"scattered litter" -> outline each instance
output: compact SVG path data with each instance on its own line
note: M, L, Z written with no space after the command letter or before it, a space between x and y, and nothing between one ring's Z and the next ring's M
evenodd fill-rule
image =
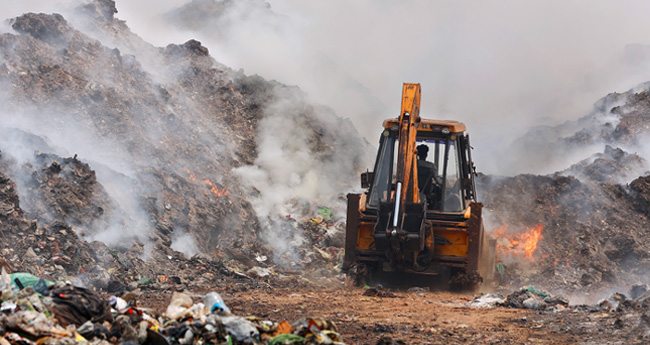
M269 276L273 273L270 269L257 266L255 266L245 272L248 274L262 278Z
M504 298L501 294L482 294L476 297L465 305L475 308L493 308L497 306L501 306L524 309L540 310L549 308L553 311L565 310L569 305L569 301L565 298L561 296L553 296L548 293L529 286L521 289L510 294Z
M218 311L222 311L228 314L232 313L229 308L228 308L220 294L216 292L209 292L204 298L204 303L208 310L213 313Z
M326 220L330 220L332 216L332 210L329 208L323 207L325 208L322 208L318 209L318 213L322 218Z
M189 294L174 292L165 314L161 316L150 315L146 309L140 309L134 295L111 296L105 300L91 290L67 284L58 283L47 287L43 294L38 293L30 286L12 287L10 297L3 293L2 311L3 315L0 319L0 339L8 340L10 344L25 344L72 343L80 341L99 343L107 340L111 343L129 343L159 345L178 344L182 345L201 344L303 344L344 344L335 324L329 320L305 318L291 324L285 320L279 323L250 316L245 317L232 314L219 293L211 292L204 296L204 303L194 303ZM6 292L8 274L3 282ZM1 341L1 345L7 345L6 341Z
M476 297L471 301L467 303L467 306L475 308L495 308L497 304L504 303L505 299L501 294L492 293L488 294L482 294Z

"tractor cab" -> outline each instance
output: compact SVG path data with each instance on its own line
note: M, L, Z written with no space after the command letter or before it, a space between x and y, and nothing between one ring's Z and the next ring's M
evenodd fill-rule
M422 200L426 200L428 211L449 213L464 212L475 197L475 190L473 178L473 168L469 146L469 137L464 134L465 126L457 121L436 121L423 119L418 125L416 139L418 156L417 167L418 182ZM396 120L386 120L380 139L378 152L373 174L364 178L369 183L363 183L369 190L366 209L377 209L381 202L389 201L396 188L397 149L399 144L399 132Z

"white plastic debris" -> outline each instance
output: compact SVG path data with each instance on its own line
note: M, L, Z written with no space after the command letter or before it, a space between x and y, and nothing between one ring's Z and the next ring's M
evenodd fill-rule
M471 301L467 303L467 306L474 308L495 308L498 303L502 303L506 300L504 298L501 294L491 293L489 294L482 294L476 297Z
M224 316L220 318L227 333L237 340L239 342L244 342L249 343L259 338L259 333L257 329L251 322L244 318L239 316Z
M272 274L272 271L267 268L260 267L258 266L254 266L245 273L255 275L261 278L268 276Z
M523 306L527 309L531 309L536 310L541 308L545 303L541 300L534 297L530 297L522 302Z

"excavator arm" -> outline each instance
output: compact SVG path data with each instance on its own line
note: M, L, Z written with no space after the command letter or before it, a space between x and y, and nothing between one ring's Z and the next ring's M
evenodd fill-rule
M420 121L419 115L421 91L420 84L414 84L404 83L403 88L401 110L399 120L399 142L397 159L396 178L395 208L393 214L392 229L399 228L407 201L414 203L420 203L420 194L418 184L416 150L416 143L417 127Z
M397 120L398 128L392 129L398 131L398 143L396 155L395 180L395 189L390 198L379 207L378 221L375 230L375 240L378 246L386 248L386 254L392 269L401 269L407 266L418 270L417 255L422 252L426 245L425 223L426 213L426 202L420 198L416 152L416 143L418 128L421 122L419 114L421 89L419 84L404 84L403 88L401 112Z

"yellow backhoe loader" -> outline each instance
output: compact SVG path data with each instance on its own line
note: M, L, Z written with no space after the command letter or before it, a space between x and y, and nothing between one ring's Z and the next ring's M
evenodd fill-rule
M384 120L374 171L361 174L361 186L367 190L362 194L348 194L348 202L345 253L343 268L348 271L354 268L356 272L367 272L371 280L388 272L410 272L425 275L444 275L452 285L464 287L476 287L481 281L491 278L494 270L495 240L489 240L484 230L482 219L482 204L477 202L474 178L476 174L472 160L470 144L465 125L456 121L427 120L420 117L420 84L404 84L401 111L398 118Z

